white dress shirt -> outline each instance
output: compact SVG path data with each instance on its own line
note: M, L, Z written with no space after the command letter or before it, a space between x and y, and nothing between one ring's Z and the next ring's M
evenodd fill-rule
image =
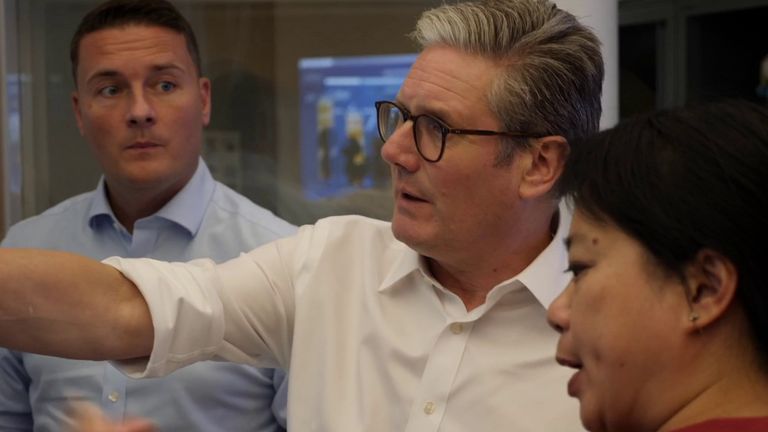
M546 323L545 308L568 283L563 239L571 220L562 205L560 223L551 244L519 275L493 288L484 304L468 313L459 297L443 288L430 274L422 257L392 236L389 223L356 216L332 217L301 228L297 236L283 239L219 265L202 260L186 264L141 260L107 259L137 285L149 304L155 330L154 350L148 359L119 363L123 370L135 376L158 376L194 362L214 358L265 366L281 366L289 370L288 428L295 431L356 432L366 431L447 432L513 431L560 432L581 430L577 402L566 395L566 384L571 372L553 361L557 335Z

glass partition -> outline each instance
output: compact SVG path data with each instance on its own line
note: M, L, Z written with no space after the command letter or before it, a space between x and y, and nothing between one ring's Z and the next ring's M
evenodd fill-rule
M200 45L204 74L211 79L213 106L211 124L206 130L204 155L216 178L293 223L304 224L326 215L356 213L388 220L391 213L391 200L387 174L377 155L380 143L371 125L374 99L393 96L416 48L407 36L422 11L441 2L428 0L248 1L187 0L174 2L193 25ZM24 76L30 78L20 99L28 109L23 111L22 152L25 169L23 185L24 217L34 215L65 199L94 188L100 173L76 127L70 99L73 87L68 54L70 39L79 20L98 0L26 0L19 3L20 14L18 34ZM308 85L309 66L330 60L339 74L325 78L323 95L313 94ZM314 141L324 126L318 122L324 109L334 128L328 130L343 141L327 148L328 174L323 174L322 145ZM327 105L330 96L336 101Z

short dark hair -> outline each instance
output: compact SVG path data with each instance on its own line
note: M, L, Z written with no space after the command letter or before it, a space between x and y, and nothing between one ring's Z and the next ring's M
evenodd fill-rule
M744 311L764 367L768 367L768 292L765 286L765 270L768 266L768 228L763 211L768 205L768 109L745 101L726 101L650 114L623 122L614 128L591 137L574 147L559 185L560 191L573 200L578 209L595 220L614 224L641 243L663 267L684 279L683 271L701 249L710 249L722 254L732 261L738 272L737 302Z
M198 75L202 74L199 51L195 35L190 24L172 3L165 0L109 0L99 5L86 14L81 21L71 41L70 48L70 58L73 77L76 85L80 43L83 37L91 33L104 29L134 25L141 25L163 27L174 31L183 35L186 41L188 51L196 68Z

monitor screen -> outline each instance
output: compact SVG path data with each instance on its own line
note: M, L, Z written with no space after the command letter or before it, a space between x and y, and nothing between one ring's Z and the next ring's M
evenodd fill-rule
M388 168L379 155L382 143L377 133L374 102L378 100L393 100L416 57L416 53L399 55L311 58L301 59L298 64L299 69L301 162L301 173L303 190L307 199L320 199L340 196L360 188L377 188L388 184L389 179Z

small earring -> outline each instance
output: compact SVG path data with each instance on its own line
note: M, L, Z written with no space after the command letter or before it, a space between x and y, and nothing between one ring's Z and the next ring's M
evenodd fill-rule
M691 312L689 316L689 322L690 320L693 324L694 323L700 318L698 313L694 312Z

